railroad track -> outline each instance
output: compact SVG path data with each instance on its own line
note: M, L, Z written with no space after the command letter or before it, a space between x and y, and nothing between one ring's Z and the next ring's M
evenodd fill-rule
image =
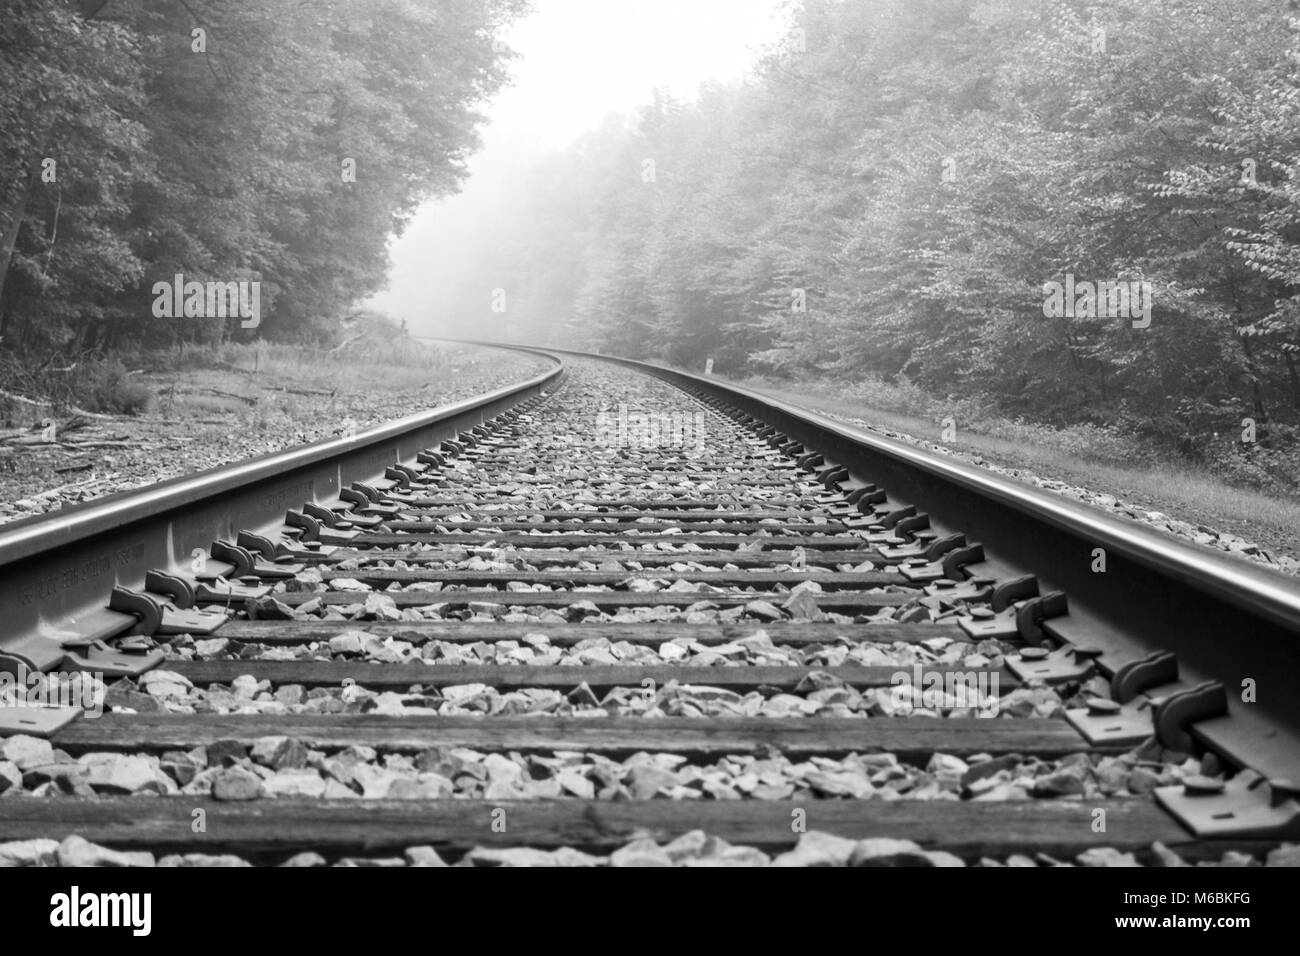
M1296 686L1300 596L1285 578L1210 555L971 468L706 380L626 362L570 356L530 382L389 426L0 528L0 649L11 707L0 707L0 860L120 863L592 864L800 865L1119 864L1255 858L1293 862L1300 764Z

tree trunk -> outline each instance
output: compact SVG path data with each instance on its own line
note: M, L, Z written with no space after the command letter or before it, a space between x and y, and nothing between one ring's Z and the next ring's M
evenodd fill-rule
M26 186L21 188L17 203L11 213L11 219L0 242L0 301L2 301L5 282L21 226L25 220L30 200L39 182L40 162L33 164Z
M1247 366L1250 377L1252 397L1257 427L1257 435L1258 443L1264 447L1269 447L1267 427L1268 420L1260 385L1260 380L1249 336L1239 335L1247 362Z
M1285 352L1284 356L1287 366L1293 397L1293 403L1297 411L1300 411L1300 371L1297 370L1297 364L1291 352Z
M10 222L3 237L0 237L0 302L3 302L3 291L21 225L25 219L30 200L40 181L40 157L38 156L32 166L27 185L21 191ZM83 19L88 22L95 19L108 4L109 0L79 0L78 9ZM45 138L44 134L37 142L43 142Z

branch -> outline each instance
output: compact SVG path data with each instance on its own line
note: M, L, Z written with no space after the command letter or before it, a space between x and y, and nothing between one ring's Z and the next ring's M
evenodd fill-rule
M334 347L325 351L325 354L332 354L338 352L350 344L362 338L367 334L364 331L345 340Z
M21 395L0 389L0 397L1 397L27 405L41 407L53 407L53 403L46 401L34 400Z

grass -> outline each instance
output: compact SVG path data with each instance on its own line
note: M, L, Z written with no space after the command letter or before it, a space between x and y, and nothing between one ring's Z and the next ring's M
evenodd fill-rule
M150 409L153 396L147 387L131 377L131 372L119 357L86 356L62 366L48 360L33 367L6 353L0 353L0 397L0 419L7 427L31 425L72 408L117 415L142 415Z
M451 372L452 363L447 354L434 346L406 338L398 341L360 341L351 343L336 352L290 345L264 343L232 344L201 348L190 347L161 353L146 354L145 363L182 372L217 372L265 376L278 382L297 382L307 387L337 387L344 390L380 379L394 384L418 387L428 383L432 375Z
M307 396L293 392L296 388L310 393L311 405L318 408L325 399L323 414L344 419L356 411L355 397L373 391L377 382L382 382L385 391L409 391L414 394L452 376L459 370L445 351L408 339L376 340L353 342L336 352L268 343L230 344L205 348L192 348L145 356L146 363L154 368L149 378L160 386L158 409L167 418L239 415L247 427L261 432L283 422L301 420Z
M1109 494L1137 508L1162 513L1191 524L1233 533L1273 551L1300 558L1300 494L1275 494L1233 483L1201 466L1158 452L1137 439L1103 429L1080 427L1058 429L974 413L968 422L959 409L952 410L906 385L896 387L877 382L826 390L802 386L796 392L786 383L753 378L735 382L791 404L934 442L956 451L978 456L1003 467L1029 470L1041 478L1061 481L1101 494ZM942 442L942 418L955 418L956 439ZM908 413L908 407L924 409L926 414Z
M167 416L177 412L216 412L247 411L254 401L295 415L299 404L295 389L344 395L364 391L383 381L384 388L417 391L452 372L450 360L442 352L412 343L400 350L369 351L351 346L336 352L262 343L258 345L229 345L146 356L146 363L152 367L151 380L175 387L160 394L160 408Z
M449 346L391 348L389 335L377 343L350 342L338 352L281 346L246 346L130 353L126 378L152 397L151 413L77 420L67 406L41 405L57 396L31 389L40 401L15 403L24 415L69 416L57 422L59 439L50 443L8 442L0 431L0 522L56 507L312 442L347 434L350 425L359 429L484 392L535 373L535 361ZM30 423L5 426L10 439L35 439ZM66 432L73 443L89 438L101 443L90 449L65 442Z
M126 366L122 356L81 355L74 360L23 361L10 353L0 353L0 381L11 396L0 395L0 419L9 427L29 427L49 417L67 416L73 408L114 415L139 416L154 412L166 418L240 415L255 429L276 418L296 418L300 411L293 389L334 392L339 395L363 393L381 381L387 389L419 391L456 374L455 363L467 361L433 345L417 342L383 321L363 322L338 350L266 343L226 344L131 352ZM272 382L276 390L262 388Z

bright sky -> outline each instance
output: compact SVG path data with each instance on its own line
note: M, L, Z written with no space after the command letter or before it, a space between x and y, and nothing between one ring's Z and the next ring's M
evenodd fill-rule
M428 327L429 299L437 296L439 262L447 260L440 250L453 248L457 235L473 229L502 179L529 169L540 154L562 148L611 112L625 112L650 101L654 88L666 88L678 97L689 98L703 81L737 79L746 73L761 46L776 39L782 31L782 0L533 0L534 13L520 22L503 38L518 55L513 64L514 83L484 109L490 123L481 130L485 148L470 161L471 176L461 194L423 207L393 246L389 289L366 303L397 318L405 318L414 332Z

